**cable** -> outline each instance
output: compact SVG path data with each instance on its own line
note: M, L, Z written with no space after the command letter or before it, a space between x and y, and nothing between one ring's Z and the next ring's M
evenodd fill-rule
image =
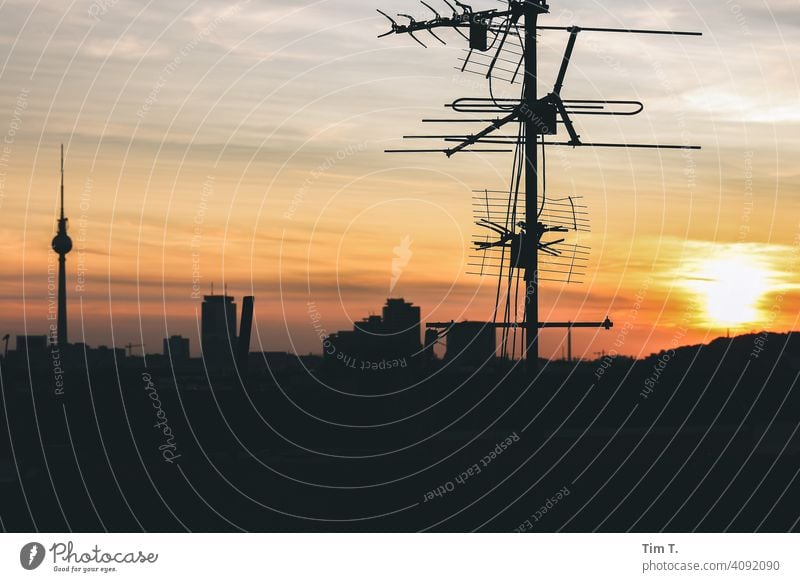
M495 98L493 90L493 72L495 63L500 55L511 28L511 20L507 17L500 27L505 26L505 30L503 33L503 40L497 50L487 74L489 89L489 93L494 105L500 109L509 111L514 109L515 105L504 105ZM489 48L490 51L496 43L501 33L497 32L493 41Z
M521 272L521 269L518 269L517 272L515 288L515 295L514 302L516 307L515 312L515 324L517 321L518 311L519 301L518 303L519 293L519 288ZM512 362L515 358L516 354L517 332L517 326L513 327L512 350Z
M502 282L502 274L505 267L505 260L506 248L502 246L500 268L496 296L493 323L496 323L497 319L497 313L499 309L500 293ZM509 227L509 215L511 211L511 189L513 186L515 178L515 170L518 164L517 160L519 156L519 147L515 148L514 161L512 167L512 173L510 185L507 211L505 225L507 230Z
M542 139L542 163L541 167L542 181L542 200L540 208L536 219L540 218L544 210L546 199L546 155L545 138L543 134Z
M524 158L524 152L521 139L524 134L524 124L520 124L518 132L519 142L515 148L508 194L505 225L506 230L514 233L516 229L516 216L519 199L519 191L522 174ZM498 282L496 292L495 306L493 316L493 324L497 322L497 317L499 309L500 293L503 283L507 248L503 245L501 253ZM511 279L514 267L509 258L509 277L506 295L506 304L504 310L504 323L508 323L510 318L510 305ZM508 338L508 328L504 326L501 337L502 355L506 354Z

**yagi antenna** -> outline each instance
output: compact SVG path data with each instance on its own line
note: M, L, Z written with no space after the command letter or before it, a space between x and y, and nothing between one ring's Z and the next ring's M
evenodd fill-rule
M631 117L644 111L644 104L637 100L592 100L566 94L565 83L579 36L586 33L655 35L679 37L699 36L703 33L669 30L539 25L539 17L550 13L546 0L506 0L502 9L477 10L457 0L443 0L449 12L438 10L426 0L421 3L434 13L430 20L417 20L408 15L398 15L408 21L401 23L379 10L389 21L391 29L380 37L405 33L424 46L415 35L426 31L445 44L434 30L451 29L470 42L457 68L463 72L480 74L489 81L489 97L458 98L447 106L457 116L422 120L426 123L458 124L459 130L428 135L406 135L403 139L439 141L439 147L385 150L391 153L443 152L447 157L462 153L514 153L509 189L485 192L472 201L480 233L474 240L470 267L476 274L498 276L498 297L504 284L506 304L495 303L494 324L508 334L524 328L521 353L526 358L528 371L535 374L538 369L538 329L552 327L611 327L610 320L593 323L568 322L564 324L539 321L539 285L541 281L578 283L587 270L589 248L576 239L589 229L588 212L577 196L548 198L546 152L551 146L680 150L701 149L695 145L619 142L582 139L576 119L584 115ZM562 31L569 35L549 93L538 95L538 34L543 31ZM504 99L495 97L491 84L498 79L521 84L520 98ZM521 274L525 286L521 296L525 306L521 319L511 307L511 297L518 304Z

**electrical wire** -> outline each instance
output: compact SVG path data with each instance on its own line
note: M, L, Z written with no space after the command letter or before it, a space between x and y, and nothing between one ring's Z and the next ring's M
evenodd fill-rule
M547 194L546 193L547 184L546 177L546 154L545 139L543 134L542 139L542 162L541 166L542 182L542 200L539 211L537 215L537 219L541 217L545 207L546 199Z
M495 58L489 68L487 75L490 96L495 106L502 110L513 110L515 106L501 103L503 102L498 102L494 95L493 84L493 76L494 62L500 55L511 28L511 20L507 17L501 25L501 28L505 26L505 31L502 33L503 39L496 51ZM500 32L497 32L493 41L489 47L489 51L493 48L501 34Z
M514 158L511 177L509 184L505 222L504 228L516 236L517 210L519 206L519 194L524 165L524 141L525 129L524 124L520 123L518 131L518 143L514 151ZM507 248L503 246L496 295L494 321L495 324L500 302L500 292L504 279L506 280L505 303L503 311L503 323L511 323L511 301L514 276L514 269L518 267L512 264L509 256L508 275L503 275L506 270L505 259ZM501 355L506 356L508 352L509 330L508 326L503 326L501 337ZM515 292L515 306L518 299L518 290L519 282L517 281ZM512 336L512 349L516 342L516 328ZM514 321L518 315L515 309Z
M514 187L518 182L519 166L519 162L521 151L518 145L514 151L514 157L507 201L506 214L504 226L506 230L512 230L511 226L515 218L516 206L516 202L518 198L518 194L514 194L515 189ZM498 282L496 291L495 306L493 316L493 323L496 323L498 313L500 306L500 296L505 268L505 261L507 248L503 246L501 252ZM507 329L503 328L501 344L505 350L505 343L507 335ZM506 303L503 316L505 321L507 317L508 307L508 297L506 294ZM509 272L514 267L509 265Z

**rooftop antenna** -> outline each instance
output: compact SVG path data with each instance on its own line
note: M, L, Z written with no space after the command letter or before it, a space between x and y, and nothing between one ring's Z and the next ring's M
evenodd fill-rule
M475 194L473 206L477 226L489 232L473 236L474 249L468 264L468 274L495 277L498 281L493 322L501 331L501 357L513 360L517 358L517 343L522 344L522 323L517 306L520 300L519 275L528 259L524 252L525 222L516 220L525 204L518 194L510 201L507 191L484 191ZM539 219L545 231L558 237L548 241L539 241L538 250L543 256L538 261L538 282L546 281L567 284L581 284L586 276L590 247L579 243L577 236L591 231L587 208L580 197L547 198L543 195L544 204L539 211ZM568 343L571 343L572 323L564 323L568 330ZM605 322L597 322L593 327L605 327ZM524 345L520 345L520 355L524 355ZM501 295L505 299L501 310ZM498 316L502 323L498 325Z
M468 130L430 135L406 135L404 139L437 140L443 144L437 148L385 150L389 153L444 153L448 158L456 154L470 152L490 153L507 152L515 154L509 189L502 191L506 217L502 223L489 219L479 225L494 234L475 245L477 251L501 250L499 262L494 266L496 273L513 282L514 294L518 297L521 274L523 279L524 312L521 318L505 313L502 322L497 322L498 299L495 306L495 325L503 330L524 328L523 352L529 374L538 373L539 329L545 327L611 327L610 319L600 323L543 323L539 321L539 285L547 271L540 267L539 255L548 260L560 260L558 267L565 267L566 232L579 232L576 211L554 215L574 219L571 229L543 212L548 206L546 187L546 149L551 146L698 150L700 146L636 143L585 142L577 132L573 118L580 115L631 116L641 112L645 106L637 100L605 100L565 99L561 95L579 33L613 33L682 36L702 36L699 32L567 26L539 26L538 17L550 13L546 0L504 0L502 9L474 10L465 3L444 1L451 14L445 17L425 3L435 13L432 19L419 21L407 16L408 23L399 23L382 11L377 11L389 20L390 30L380 36L406 33L423 46L416 34L429 33L444 43L433 31L437 29L452 29L469 41L469 48L461 61L460 71L483 75L488 81L489 97L458 98L446 107L467 118L425 119L426 123L479 125ZM542 97L538 95L538 35L540 31L560 31L568 33L567 44L551 91ZM521 96L513 99L496 98L493 89L495 79L521 85ZM584 249L576 246L571 259L569 277L576 273ZM566 139L547 140L559 134L560 129L566 133ZM523 216L516 219L517 206Z

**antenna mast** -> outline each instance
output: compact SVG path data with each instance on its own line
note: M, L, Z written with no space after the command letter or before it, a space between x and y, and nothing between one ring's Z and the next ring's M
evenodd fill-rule
M61 144L60 157L60 220L63 221L65 217L64 206L64 149L63 144Z
M424 122L453 124L475 123L490 124L477 131L451 134L403 136L407 139L443 139L445 148L385 150L389 153L440 152L449 157L462 152L515 152L512 180L507 193L505 226L490 218L478 222L501 237L497 242L474 242L478 251L500 251L499 263L500 275L508 278L510 295L515 272L524 271L524 314L521 322L511 321L508 306L502 323L492 323L500 329L523 327L526 367L530 375L537 375L539 363L539 329L549 327L611 327L611 321L582 324L576 322L546 323L539 322L540 252L548 257L550 267L569 267L566 282L571 282L576 254L585 254L584 247L571 245L572 259L569 265L557 262L562 255L564 239L544 241L545 234L581 230L575 209L554 211L556 219L543 215L547 205L546 187L545 148L549 146L672 149L700 149L699 146L592 142L582 142L571 118L578 115L630 116L642 112L643 104L637 101L601 100L564 100L561 95L566 75L579 32L689 36L701 36L699 32L615 28L538 26L539 16L550 13L546 0L507 0L505 9L473 10L471 6L458 1L442 0L452 13L444 17L425 1L421 3L435 15L430 20L418 21L409 15L399 14L407 23L401 24L384 12L377 10L390 22L391 30L381 35L407 34L423 47L428 48L415 34L426 32L441 44L447 44L433 29L452 28L470 43L460 71L482 74L489 82L490 98L460 98L447 106L455 112L482 116L486 119L429 119ZM552 91L543 97L538 96L538 69L537 36L542 30L567 32L569 36ZM520 99L497 99L492 92L493 79L505 80L512 84L522 82ZM567 141L546 141L547 136L556 136L561 127L568 135ZM524 198L524 219L517 222L516 211ZM508 133L501 132L507 126L518 130ZM490 205L487 190L487 214ZM566 273L546 269L550 273ZM509 249L511 260L505 256ZM461 29L468 29L469 37Z
M522 102L525 113L523 134L525 142L525 232L522 236L522 251L529 262L525 265L524 276L525 285L524 302L525 309L524 320L526 365L529 373L538 373L539 345L539 308L538 249L543 233L543 225L539 222L538 189L539 174L538 163L538 134L543 133L541 121L534 113L538 109L537 84L537 32L536 28L539 14L549 10L549 6L542 0L538 3L526 2L524 6L525 33L523 47L525 76L524 77Z

